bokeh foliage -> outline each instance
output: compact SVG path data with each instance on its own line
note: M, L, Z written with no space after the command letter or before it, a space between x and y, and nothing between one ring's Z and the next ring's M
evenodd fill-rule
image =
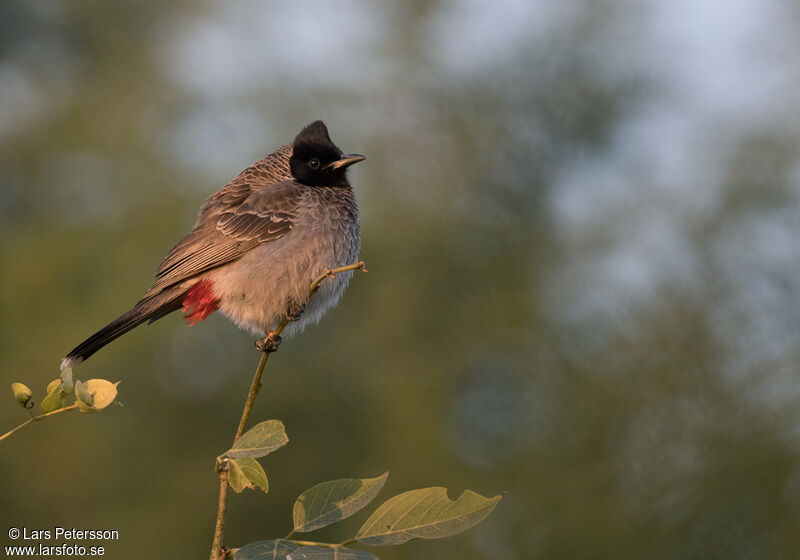
M458 538L381 550L380 558L795 558L800 552L800 393L797 382L800 341L800 174L798 170L798 11L790 0L694 3L397 1L328 3L22 1L0 2L0 337L0 379L44 387L66 351L139 298L165 252L188 229L203 198L316 118L324 118L337 145L369 157L350 173L361 205L367 275L358 277L322 324L283 344L271 365L254 415L284 420L293 444L265 460L271 495L242 494L231 501L225 542L244 543L290 531L293 499L318 481L392 471L386 494L440 484L506 496L486 522ZM78 376L123 380L125 409L110 408L99 417L70 416L35 426L0 448L0 526L110 528L122 537L107 547L113 558L140 558L160 549L200 558L209 548L217 491L213 460L228 443L257 357L251 338L216 316L189 330L176 315L130 333L79 367ZM16 425L20 409L11 401L0 409L2 426Z

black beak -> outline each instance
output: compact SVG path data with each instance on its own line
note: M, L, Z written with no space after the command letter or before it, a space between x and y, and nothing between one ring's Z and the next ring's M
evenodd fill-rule
M366 159L366 157L362 155L358 154L342 154L339 159L329 164L328 164L327 168L334 170L343 169L351 165Z

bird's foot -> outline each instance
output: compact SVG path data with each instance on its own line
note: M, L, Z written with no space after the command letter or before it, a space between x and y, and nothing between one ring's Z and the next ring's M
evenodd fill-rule
M297 321L305 310L306 308L306 303L297 303L292 299L287 306L286 314L289 321Z
M258 350L267 353L277 352L279 346L282 341L281 337L273 332L270 332L268 335L261 339L256 340L255 345Z

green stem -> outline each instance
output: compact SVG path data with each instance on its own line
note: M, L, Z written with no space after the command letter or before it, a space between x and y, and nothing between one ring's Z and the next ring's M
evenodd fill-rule
M343 548L342 544L329 543L310 541L301 540L287 539L296 544L303 546L310 546L332 548Z
M242 414L234 439L234 444L238 438L242 436L246 429L247 423L254 404L255 399L261 387L261 378L265 367L270 355L268 352L264 352L261 357L254 376Z
M367 273L366 265L364 261L358 261L358 262L345 266L332 269L327 269L310 285L309 296L314 294L318 289L322 281L326 278L334 278L336 274L343 272L357 269Z
M228 486L228 468L223 468L219 470L220 484L220 490L218 504L218 511L213 542L210 556L210 560L221 560L223 553L222 543L227 506ZM261 378L271 352L264 352L261 357L251 384L238 427L234 438L234 442L244 434L255 399L261 387ZM309 287L309 297L317 291L321 283L327 278L332 278L338 273L357 269L367 272L363 260L349 265L332 269L326 269ZM279 336L289 323L290 319L287 315L278 325L271 335ZM318 543L323 546L340 546L338 545L324 545Z
M0 440L2 440L14 433L14 432L35 421L35 417L29 419L16 427L10 430L2 436L0 436Z
M31 413L32 417L21 424L10 430L1 436L0 437L0 442L18 430L29 424L33 423L35 421L39 421L50 416L64 412L70 411L75 409L78 407L78 403L65 407L43 414L36 416Z
M220 482L220 487L218 503L218 512L210 560L217 560L222 557L221 550L227 504L228 488L228 471L227 467L220 470L219 480Z
M218 509L213 542L209 560L219 560L223 558L222 551L222 543L227 506L228 488L229 480L228 469L227 465L219 470L220 488L218 502ZM234 439L234 443L239 439L246 429L247 423L256 397L261 386L261 378L270 354L271 353L263 352L253 378Z
M234 442L245 432L251 411L256 397L261 387L261 378L265 367L271 353L265 352L262 355L252 382L235 437ZM318 290L321 283L327 278L333 278L336 274L347 271L359 269L366 272L366 267L364 261L360 261L350 265L326 270L312 282L309 288L309 297L314 294ZM290 322L290 318L287 316L282 320L271 334L279 336Z

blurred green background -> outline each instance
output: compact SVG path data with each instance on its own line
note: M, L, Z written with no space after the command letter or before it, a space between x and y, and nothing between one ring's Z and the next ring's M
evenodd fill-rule
M26 419L7 386L20 379L41 393L65 352L139 299L166 251L189 229L204 198L316 118L324 118L340 148L369 156L350 173L361 205L366 274L357 274L341 303L317 326L284 345L270 363L253 418L282 418L292 443L263 461L272 485L268 498L253 492L231 498L225 542L233 546L289 532L292 500L304 489L324 480L392 473L381 497L431 484L506 496L486 522L456 538L373 550L383 559L680 558L800 558L800 102L800 4L791 0L592 2L546 0L346 2L6 0L0 3L0 317L1 432ZM76 369L76 376L118 379L124 406L95 415L66 415L26 429L0 444L0 543L8 544L7 527L116 528L122 538L107 544L107 558L207 557L218 495L213 459L230 444L257 358L252 338L217 315L191 329L176 314L124 337ZM363 514L319 535L339 540L355 533Z

